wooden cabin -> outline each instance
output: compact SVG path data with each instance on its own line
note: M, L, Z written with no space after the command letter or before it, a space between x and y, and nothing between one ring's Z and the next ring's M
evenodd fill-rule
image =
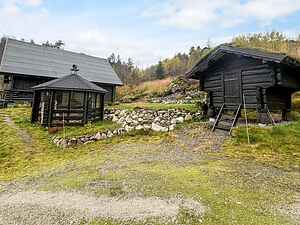
M208 93L208 103L211 114L217 115L222 107L237 109L244 102L247 109L256 109L260 118L261 113L266 113L270 111L282 110L284 119L287 111L291 110L291 97L293 93L300 90L300 63L294 59L284 54L279 54L266 52L253 49L249 49L239 48L228 45L221 45L201 60L187 73L187 77L199 80L201 90Z
M74 64L79 66L83 77L84 78L104 89L108 91L105 97L105 102L113 102L116 94L116 86L123 84L109 63L106 59L91 56L81 53L77 53L60 49L48 47L8 38L2 38L0 45L0 99L3 99L18 102L31 102L33 95L32 87L36 85L68 75L70 70L70 65Z
M78 68L74 65L72 69L72 74L32 87L34 93L32 111L32 116L31 120L33 124L37 122L47 127L53 127L65 125L83 125L90 121L103 120L104 112L104 96L107 92L106 90L91 82L90 82L77 74Z

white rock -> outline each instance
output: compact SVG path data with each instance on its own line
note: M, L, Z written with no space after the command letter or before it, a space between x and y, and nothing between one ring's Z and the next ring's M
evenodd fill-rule
M133 119L132 123L135 127L136 126L140 123L138 121L134 120Z
M164 127L161 126L155 123L152 123L152 127L150 128L154 131L159 132L167 132L168 130L168 128Z
M183 123L184 122L184 118L183 117L179 117L177 118L176 119L176 123Z
M216 119L214 118L209 118L209 123L215 123Z
M132 118L129 116L126 117L126 122L129 123L133 122L132 121Z
M176 124L177 122L177 120L175 118L171 120L171 124Z
M102 136L100 132L98 132L95 136L96 141L97 140L101 140L102 138Z
M117 121L117 124L123 124L125 120L125 119L126 118L122 117L118 119L120 120Z
M113 133L110 131L108 131L107 136L109 138L113 137Z
M143 126L145 130L150 130L151 129L151 125L146 124Z
M126 132L129 132L133 130L135 128L127 125L125 127Z
M154 120L154 122L156 122L160 121L161 118L160 117L156 117Z
M139 125L134 129L139 130L143 130L144 128L144 126L140 125Z
M188 114L186 115L184 120L187 121L191 121L192 119L192 115L190 114Z
M169 131L173 131L175 129L176 125L174 124L173 124L169 126Z
M120 119L115 115L114 115L112 121L112 122L116 122Z

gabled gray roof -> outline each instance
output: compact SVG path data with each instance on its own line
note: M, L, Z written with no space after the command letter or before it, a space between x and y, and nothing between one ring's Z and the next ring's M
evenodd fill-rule
M52 90L67 90L82 91L99 92L104 93L108 92L106 90L91 82L87 80L76 74L72 74L70 75L64 76L64 77L49 81L36 86L32 87L32 89L37 90L51 89Z
M186 73L187 78L188 77L193 78L196 72L202 72L206 70L211 64L221 58L226 53L239 55L252 58L259 59L263 60L267 62L271 62L281 64L291 65L296 67L300 67L300 63L296 60L285 54L279 53L271 53L269 52L256 49L244 48L235 47L231 45L225 44L224 44L217 47L207 55L201 59L199 61L191 70Z
M81 74L83 74L84 78L90 81L109 84L122 85L122 82L106 59L91 56L81 53L76 53L69 51L29 43L9 38L3 39L6 43L4 47L3 56L0 65L0 72L36 76L59 78L69 74L71 65L77 65L80 69Z

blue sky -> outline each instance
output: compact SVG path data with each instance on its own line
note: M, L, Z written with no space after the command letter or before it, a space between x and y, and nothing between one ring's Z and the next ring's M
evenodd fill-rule
M120 53L123 58L132 57L137 64L144 67L156 62L161 59L172 56L178 52L187 51L193 45L205 46L208 40L214 45L230 41L234 36L256 32L265 32L275 30L284 32L291 37L296 37L300 31L300 0L212 0L208 1L200 0L117 0L105 1L87 0L83 1L59 0L0 0L0 34L18 38L33 39L38 43L45 40L54 41L62 38L66 43L66 49L82 52L106 58L111 52Z

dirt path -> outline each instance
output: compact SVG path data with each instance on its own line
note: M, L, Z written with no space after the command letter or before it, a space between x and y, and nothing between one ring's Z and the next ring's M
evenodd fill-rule
M24 130L25 129L19 129L21 128L17 127L13 120L8 116L6 115L4 115L4 122L8 125L16 130L17 134L17 136L21 138L21 139L24 143L25 144L31 147L32 147L32 143L33 141L31 135Z
M11 224L25 225L38 224L48 225L53 224L75 224L84 219L88 221L97 218L109 218L124 221L135 220L142 221L148 218L163 218L163 220L173 221L181 209L192 211L194 215L199 216L203 215L205 208L201 203L190 199L174 199L146 198L138 198L120 199L112 197L100 197L98 198L86 195L76 193L66 192L48 193L50 192L21 192L13 194L4 194L0 196L0 224L6 225Z

